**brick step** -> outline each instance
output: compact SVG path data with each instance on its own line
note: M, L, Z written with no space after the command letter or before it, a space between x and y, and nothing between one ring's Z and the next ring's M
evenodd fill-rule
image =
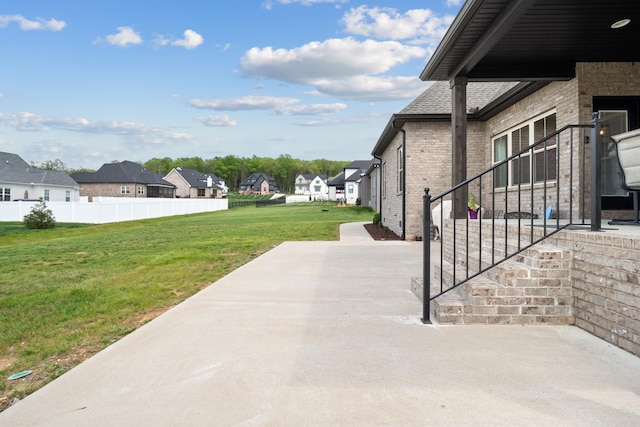
M432 301L432 316L438 323L457 324L480 323L485 324L568 324L572 323L571 310L571 293L570 272L571 252L552 246L539 244L508 260L507 260ZM445 261L441 270L437 264L432 266L431 295L439 293L442 279L442 285L445 290L453 284L453 265ZM477 272L477 267L468 271L465 262L455 265L456 277L457 281ZM478 254L469 253L469 264L478 263ZM422 290L422 279L419 280L420 293Z
M571 257L571 252L557 247L540 243L526 249L515 255L518 249L516 241L509 248L508 255L514 259L527 265L536 268L569 268ZM477 248L470 246L468 261L464 250L456 253L456 263L464 265L468 263L470 267L473 271L477 271L481 259L483 269L487 268L494 262L498 262L506 258L503 247L494 247L493 252L490 246L482 246L482 252ZM445 260L452 262L452 256L448 256Z

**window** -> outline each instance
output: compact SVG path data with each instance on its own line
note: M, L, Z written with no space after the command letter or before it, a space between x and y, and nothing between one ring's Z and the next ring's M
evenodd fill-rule
M547 140L546 144L541 144L532 151L523 151L532 145L550 135L556 131L556 113L551 113L531 120L498 136L493 139L493 164L496 164L514 155L521 154L517 157L495 169L494 174L494 188L503 188L508 186L523 185L548 181L556 179L556 158L557 150L555 137Z
M401 145L397 150L397 191L401 193L404 189L404 176L403 172L404 168L404 163L403 148Z
M65 202L70 202L71 200L71 192L70 190L66 190L65 195Z
M0 188L0 201L10 201L11 199L11 189L9 188Z
M320 193L321 191L321 187L320 185L316 185L315 187L314 185L314 192L316 193Z
M354 184L348 184L347 189L349 194L353 194L354 192Z
M130 187L128 186L121 186L121 194L130 194Z
M197 189L197 196L200 197L204 197L205 195L205 190L204 188L201 188Z
M137 194L139 195L143 195L145 194L144 187L142 186L138 186L137 189Z
M44 201L50 201L50 191L49 189L45 189L44 192Z

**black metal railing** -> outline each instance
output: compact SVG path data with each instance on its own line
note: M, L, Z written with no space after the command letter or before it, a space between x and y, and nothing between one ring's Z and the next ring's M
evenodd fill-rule
M430 311L431 301L460 286L490 269L568 227L577 225L585 226L586 150L589 139L597 141L599 122L595 117L591 124L567 126L446 191L433 198L425 188L424 204L423 298L423 323L430 323ZM434 233L440 237L439 253L432 254L430 236L433 227L438 230ZM478 207L476 219L471 219L473 212L469 212L470 196ZM591 190L591 204L600 197L599 187ZM595 144L591 144L592 171L598 157L594 152ZM447 223L446 234L443 226L450 211L453 220ZM579 174L574 173L576 163L582 161ZM439 278L439 283L432 283L432 273ZM432 263L433 254L437 262ZM434 265L438 270L432 271Z

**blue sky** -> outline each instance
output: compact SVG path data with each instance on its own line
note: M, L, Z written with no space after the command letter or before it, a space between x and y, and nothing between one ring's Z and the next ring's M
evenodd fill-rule
M404 107L429 85L417 78L461 6L461 0L384 1L330 0L235 0L162 2L154 0L6 0L0 7L0 151L15 153L30 163L59 159L72 168L95 168L114 160L145 161L154 157L201 157L205 159L226 155L270 157L288 154L297 159L366 160L391 115Z

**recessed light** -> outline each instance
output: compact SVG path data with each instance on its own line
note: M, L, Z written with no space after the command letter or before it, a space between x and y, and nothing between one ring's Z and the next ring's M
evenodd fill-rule
M611 27L613 29L618 29L624 27L630 23L631 21L631 19L622 19L612 24Z

